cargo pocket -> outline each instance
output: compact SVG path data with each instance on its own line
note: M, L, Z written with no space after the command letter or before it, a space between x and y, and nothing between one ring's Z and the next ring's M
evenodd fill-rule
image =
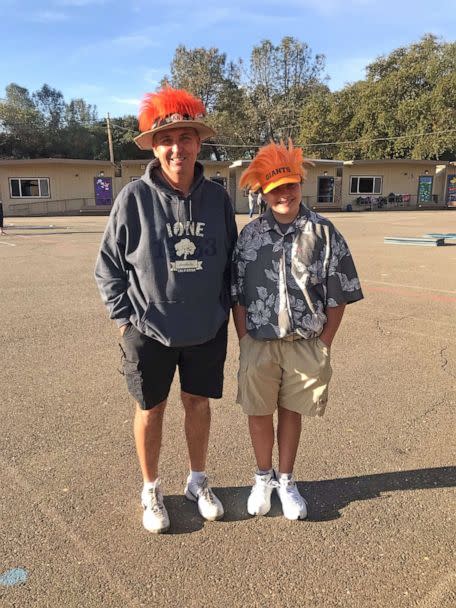
M143 390L143 375L140 366L140 362L129 360L123 347L119 342L119 346L121 351L121 369L117 370L125 377L129 394L144 408L145 404Z

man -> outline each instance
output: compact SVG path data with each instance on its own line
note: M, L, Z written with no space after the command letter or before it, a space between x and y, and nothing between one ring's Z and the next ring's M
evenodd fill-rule
M302 416L323 415L327 404L329 383L332 372L330 364L330 347L342 319L346 304L362 299L363 295L349 249L342 236L328 220L314 213L301 203L301 182L306 176L301 149L294 149L290 141L289 146L273 144L263 147L241 177L240 187L260 188L268 207L265 214L248 224L241 233L235 249L232 294L235 304L233 312L240 343L240 358L238 402L248 416L250 435L257 463L255 482L246 507L251 515L264 515L270 510L272 490L276 487L281 503L284 516L291 520L303 519L308 515L306 502L299 492L293 477L293 470L300 437ZM279 456L278 472L274 471L272 461L274 430L273 414L278 409L277 437Z
M185 91L166 88L157 93L145 95L139 117L140 135L134 139L142 150L153 150L156 159L149 163L142 178L125 186L115 201L101 245L95 271L96 279L103 299L122 333L123 369L129 391L136 402L134 429L136 448L144 483L142 494L144 528L155 533L165 532L170 524L163 498L158 471L164 410L176 367L179 369L182 401L185 411L185 429L190 465L185 494L187 498L197 503L200 514L207 520L221 519L224 507L209 487L205 471L210 423L209 398L221 398L227 341L227 321L229 314L229 264L237 234L232 206L224 188L204 178L202 165L196 161L203 140L213 136L215 132L202 121L205 111L203 103Z
M250 218L252 218L254 214L255 210L255 206L257 202L257 198L258 196L256 192L252 190L249 190L248 195L249 215Z
M263 197L260 191L258 194L257 202L259 210L259 214L262 215L266 210L266 202Z
M4 229L4 220L3 205L1 199L0 202L0 236L2 236L6 235L6 231Z

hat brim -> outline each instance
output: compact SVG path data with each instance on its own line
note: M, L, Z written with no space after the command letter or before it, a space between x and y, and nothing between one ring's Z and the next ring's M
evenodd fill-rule
M200 121L194 120L182 120L162 125L156 128L142 133L138 136L134 138L136 145L143 150L153 150L153 138L155 134L161 131L179 128L192 128L196 130L202 142L203 141L216 135L215 131L210 127Z
M276 188L284 184L291 183L301 183L301 176L296 175L294 176L285 176L278 179L272 182L269 182L266 186L262 188L263 193L267 194Z

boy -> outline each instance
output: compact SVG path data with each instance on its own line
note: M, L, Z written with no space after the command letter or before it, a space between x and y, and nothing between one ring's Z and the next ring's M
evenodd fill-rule
M299 492L292 474L300 437L302 416L323 415L327 404L328 386L332 372L330 364L330 347L341 321L346 304L360 300L363 296L351 254L343 238L330 221L309 210L301 201L301 183L306 174L301 149L294 149L290 139L289 147L272 143L262 148L241 177L240 186L259 189L268 206L265 214L247 225L240 234L233 256L234 263L232 288L234 318L240 343L239 383L237 401L248 416L250 435L257 463L257 471L247 507L250 515L265 515L270 509L271 492L276 488L281 502L284 516L291 521L307 517L307 504ZM277 408L278 412L277 436L279 452L279 464L277 472L272 467L272 454L274 439L273 414Z

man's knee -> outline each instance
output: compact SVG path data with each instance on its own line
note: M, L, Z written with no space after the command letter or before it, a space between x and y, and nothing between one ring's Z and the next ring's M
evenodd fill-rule
M164 412L166 405L166 401L164 401L151 408L146 410L141 408L137 402L136 407L136 415L137 419L140 419L142 424L146 426L153 425L162 420Z
M190 412L198 410L199 412L209 410L209 399L206 397L195 395L181 391L181 398L185 409Z

